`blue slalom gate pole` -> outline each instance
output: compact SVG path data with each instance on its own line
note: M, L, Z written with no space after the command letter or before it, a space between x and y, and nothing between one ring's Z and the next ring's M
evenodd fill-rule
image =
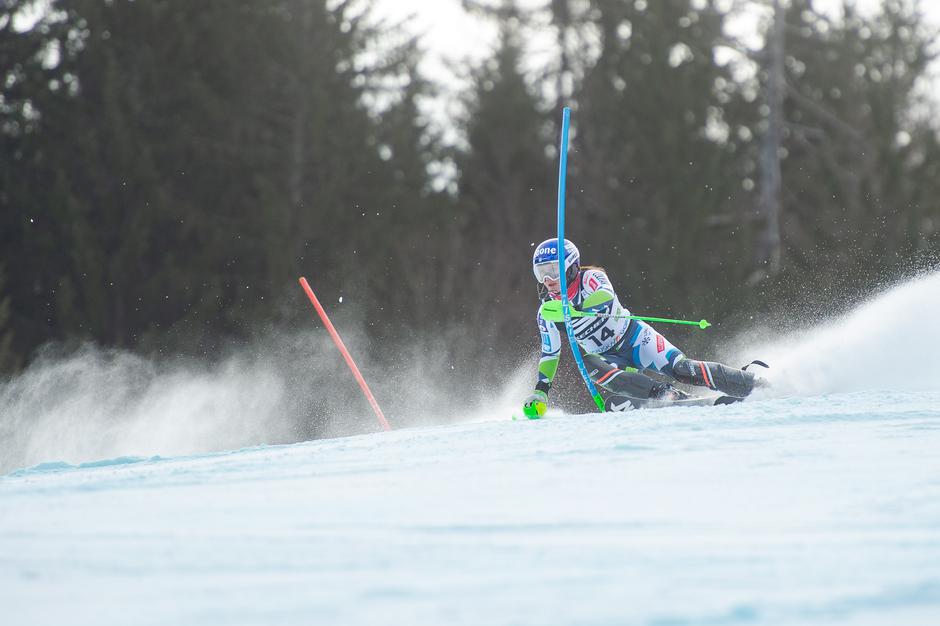
M558 211L557 224L558 228L559 272L560 290L563 318L570 346L581 375L600 412L605 412L603 400L589 376L577 343L572 326L570 306L567 291L564 244L565 240L565 203L567 160L569 139L570 107L564 107L559 152L560 157L559 170L558 197Z

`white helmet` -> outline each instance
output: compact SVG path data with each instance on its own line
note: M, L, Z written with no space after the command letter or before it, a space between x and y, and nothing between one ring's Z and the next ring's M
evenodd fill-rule
M536 247L532 260L534 276L542 285L546 279L558 280L559 276L558 249L558 238L553 238L544 241ZM564 239L565 260L566 282L570 284L576 278L580 268L580 255L576 246L570 240Z

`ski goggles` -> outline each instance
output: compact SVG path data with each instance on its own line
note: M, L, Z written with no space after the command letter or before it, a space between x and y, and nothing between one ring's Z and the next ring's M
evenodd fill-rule
M546 279L559 280L559 265L557 261L553 261L546 263L541 263L533 266L534 272L537 279L543 285Z

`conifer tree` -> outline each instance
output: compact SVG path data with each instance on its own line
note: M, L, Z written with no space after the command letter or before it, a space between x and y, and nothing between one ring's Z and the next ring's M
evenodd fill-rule
M513 29L505 29L495 55L475 73L464 126L468 148L457 157L461 222L458 257L476 261L459 275L474 293L485 293L488 306L499 307L500 315L494 316L476 302L466 313L470 325L486 324L494 339L532 337L531 310L536 287L528 268L534 245L554 234L555 177L549 151L552 145L550 121L521 71L521 47Z
M10 298L5 295L5 277L3 267L4 266L0 265L0 375L10 372L15 368L19 360L13 348L13 332L11 322L11 311Z
M724 16L714 4L685 1L623 3L609 0L594 0L580 20L593 24L600 45L595 60L587 62L583 80L576 91L577 110L576 157L572 161L572 210L579 211L580 221L597 225L591 241L607 251L612 277L629 277L629 285L622 285L626 302L668 311L674 306L719 310L728 303L727 293L716 299L714 285L735 283L740 248L735 237L737 226L730 218L742 203L737 129L742 98L727 67L715 62L715 48L723 43Z
M295 277L307 273L330 297L350 288L355 276L379 276L398 253L385 242L402 241L408 225L395 218L394 206L410 208L428 202L426 174L414 158L405 166L406 143L423 150L421 132L405 117L418 114L414 106L401 108L387 122L370 111L367 95L396 98L395 76L412 75L412 103L420 90L413 59L394 61L396 54L366 57L381 30L371 24L362 3L319 0L210 0L202 3L58 0L35 29L16 34L0 19L0 51L20 75L4 95L2 147L17 167L2 171L6 183L2 199L17 248L4 248L4 255L34 258L31 273L10 286L18 305L42 312L49 325L29 334L26 346L63 336L83 336L111 345L157 348L174 339L191 350L209 350L217 335L249 335L255 319L281 315L276 300L296 293ZM32 214L43 225L29 236L23 225ZM392 145L398 156L392 162L382 157L383 147ZM36 52L44 46L59 51L44 59Z
M916 109L923 105L916 90L932 58L931 35L914 3L897 0L884 3L879 14L864 16L847 3L841 20L817 12L807 0L794 0L787 11L787 65L783 143L783 211L782 232L786 254L786 272L777 288L791 292L825 284L827 294L851 296L859 290L897 274L919 249L926 249L940 205L936 200L936 179L923 174L937 168L937 132L918 119Z

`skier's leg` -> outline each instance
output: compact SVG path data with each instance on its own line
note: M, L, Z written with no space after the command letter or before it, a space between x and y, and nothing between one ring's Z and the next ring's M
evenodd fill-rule
M684 395L667 382L659 382L630 368L605 359L602 355L592 354L584 354L584 361L590 377L596 384L612 394L643 400L654 399L672 399Z
M744 397L751 393L755 385L754 375L749 372L720 364L689 359L651 326L641 321L635 321L635 326L631 324L626 340L619 346L615 348L616 356L625 359L639 369L652 369L669 376L682 383L707 387L735 397Z
M687 358L683 353L649 325L641 321L633 321L623 339L610 353L605 353L605 358L624 363L638 369L651 369L669 376L682 383L707 387L731 396L740 398L749 395L755 386L755 377L752 373L713 362L698 361Z
M679 382L699 386L704 386L721 392L727 395L740 398L749 395L755 387L755 376L750 372L720 364L715 362L699 361L687 358L683 355L673 362L669 373Z

